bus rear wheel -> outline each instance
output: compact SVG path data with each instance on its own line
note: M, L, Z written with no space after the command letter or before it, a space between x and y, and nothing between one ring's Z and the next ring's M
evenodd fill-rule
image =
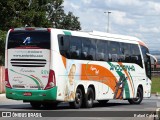
M72 102L69 103L72 108L79 109L82 105L83 96L82 91L80 88L77 88L75 96L75 100L76 101Z
M142 88L138 87L137 94L136 98L130 99L128 99L129 103L132 104L140 104L142 102L143 98L143 92Z
M33 108L38 109L36 108L40 108L42 104L40 103L42 102L35 101L31 101L30 104L32 107Z
M92 108L93 106L94 96L94 92L92 88L90 86L87 91L87 93L85 99L85 107L88 108Z

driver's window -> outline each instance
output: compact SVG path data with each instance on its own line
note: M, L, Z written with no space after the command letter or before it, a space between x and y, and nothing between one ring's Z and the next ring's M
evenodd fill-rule
M150 57L146 55L148 54L146 53L149 53L148 48L147 48L143 46L141 46L141 48L143 56L145 68L146 74L150 79L151 77L151 64Z

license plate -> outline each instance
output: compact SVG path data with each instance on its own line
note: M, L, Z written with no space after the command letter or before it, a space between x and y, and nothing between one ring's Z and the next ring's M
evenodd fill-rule
M32 93L30 92L24 92L23 95L26 96L32 96Z

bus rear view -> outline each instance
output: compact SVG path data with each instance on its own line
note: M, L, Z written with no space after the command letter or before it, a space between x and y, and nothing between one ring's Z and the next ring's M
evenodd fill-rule
M40 106L40 103L36 102L38 101L43 101L54 100L56 95L56 91L54 75L54 71L50 68L51 56L51 34L50 29L42 28L15 28L17 29L12 29L8 32L6 41L5 60L5 71L6 93L6 97L10 99L27 101L30 102L33 107L36 107Z

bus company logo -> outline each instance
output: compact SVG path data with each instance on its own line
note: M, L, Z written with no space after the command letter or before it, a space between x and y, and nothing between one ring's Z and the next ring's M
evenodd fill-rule
M113 70L117 71L121 71L123 70L130 71L135 71L135 67L132 65L133 66L125 65L113 65L110 67L110 71L111 70L115 71Z
M31 43L31 37L26 37L23 42L26 46L27 45Z
M2 117L11 117L11 112L2 112Z

